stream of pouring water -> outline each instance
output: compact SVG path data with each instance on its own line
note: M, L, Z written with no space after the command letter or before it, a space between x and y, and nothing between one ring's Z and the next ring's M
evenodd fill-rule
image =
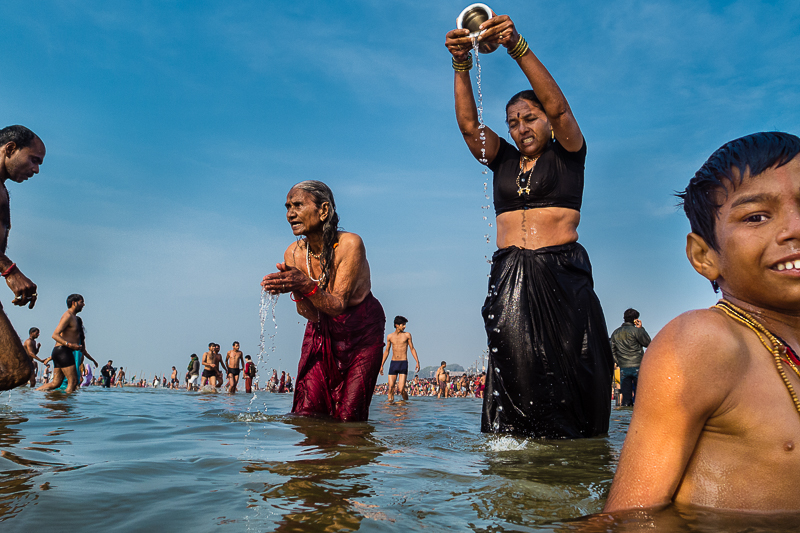
M483 186L484 199L488 202L480 207L484 210L483 220L488 222L488 227L492 229L493 225L488 219L487 211L491 208L490 198L488 194L488 173L485 143L486 143L485 130L485 124L483 120L483 103L481 79L481 69L479 49L479 44L476 35L473 39L473 49L476 67L476 83L478 92L477 99L477 106L479 125L479 135L482 145L480 162L483 166L482 172L484 181ZM482 352L483 366L484 370L488 358L489 352L488 348ZM487 244L491 244L491 232L484 235ZM485 257L486 263L492 264L492 261L486 253ZM476 374L481 370L476 368ZM490 278L490 273L486 275ZM493 286L490 291L494 289Z

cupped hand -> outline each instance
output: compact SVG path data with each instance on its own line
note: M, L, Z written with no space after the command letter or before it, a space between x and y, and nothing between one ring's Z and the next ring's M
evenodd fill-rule
M37 297L37 286L20 271L17 266L6 278L7 284L16 297L12 300L13 305L22 306L28 304L30 309L34 307Z
M454 29L446 34L446 40L445 45L448 49L456 61L461 62L465 61L469 53L473 47L472 39L469 36L469 29Z
M266 275L262 280L261 285L264 290L274 294L285 293L296 291L301 294L306 294L312 291L315 284L310 278L297 268L288 266L284 263L280 263L276 265L278 272Z
M484 22L480 27L482 32L477 41L483 43L495 43L500 44L509 49L516 45L519 38L519 35L513 22L508 15L499 15L491 18Z

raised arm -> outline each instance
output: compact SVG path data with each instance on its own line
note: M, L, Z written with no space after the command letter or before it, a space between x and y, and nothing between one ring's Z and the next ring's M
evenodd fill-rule
M737 374L746 371L738 361L736 344L731 342L731 334L722 318L712 311L703 310L687 313L675 319L660 332L645 355L640 371L634 412L604 511L610 512L628 509L660 507L669 504L674 496L706 422L718 411L729 394Z
M456 118L460 130L465 141L473 156L483 164L487 164L493 160L497 153L499 146L499 139L496 133L488 127L480 128L477 107L475 102L469 70L460 71L456 70L454 74L454 89ZM472 40L467 29L454 29L447 33L445 45L452 54L454 62L463 62L468 60L472 46ZM485 139L480 139L482 130Z
M567 151L575 152L581 149L583 145L583 136L569 105L561 90L549 72L530 49L529 49L516 60L528 80L537 97L540 101L551 125L556 139ZM486 31L478 38L481 42L501 44L511 51L517 46L520 36L508 15L501 15L493 17L482 24L481 29Z

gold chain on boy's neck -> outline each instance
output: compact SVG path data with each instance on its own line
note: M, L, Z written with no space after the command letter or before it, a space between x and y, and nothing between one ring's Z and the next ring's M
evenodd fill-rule
M722 299L714 307L722 311L735 320L743 324L756 333L760 341L773 356L775 366L783 381L792 399L798 414L800 414L800 403L792 385L789 381L784 370L781 355L787 351L787 346L752 316L745 311L726 300ZM791 369L800 377L800 371L787 353L787 361Z

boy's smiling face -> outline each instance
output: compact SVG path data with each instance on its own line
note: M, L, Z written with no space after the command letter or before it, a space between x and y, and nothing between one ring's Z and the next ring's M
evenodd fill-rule
M719 251L707 249L706 265L702 270L692 261L696 269L709 279L716 279L725 295L762 308L795 314L800 313L800 155L784 166L768 169L756 177L747 176L735 190L729 191L718 214L716 230Z

